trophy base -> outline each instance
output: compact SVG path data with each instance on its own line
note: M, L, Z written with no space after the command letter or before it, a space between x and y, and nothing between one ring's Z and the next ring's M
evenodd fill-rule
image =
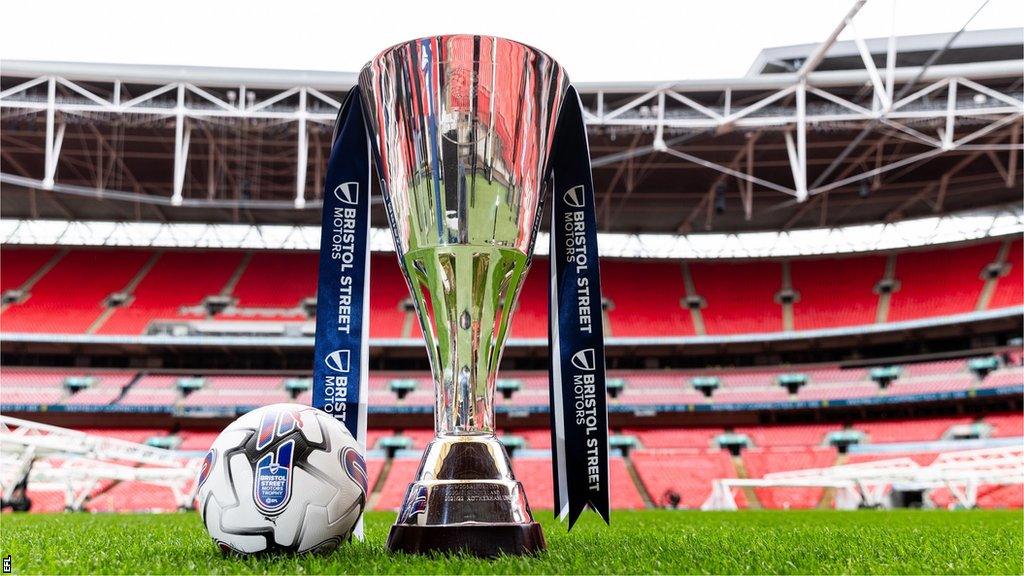
M409 487L388 540L389 551L419 554L461 552L483 557L530 554L547 549L540 525L534 521L521 483L514 478L507 452L492 433L477 434L447 435L436 437L426 448L415 480Z
M440 553L444 554L465 553L480 557L491 558L503 555L526 555L535 554L546 550L546 543L541 526L536 522L524 524L482 524L447 526L393 525L387 543L388 551L415 554L425 554Z

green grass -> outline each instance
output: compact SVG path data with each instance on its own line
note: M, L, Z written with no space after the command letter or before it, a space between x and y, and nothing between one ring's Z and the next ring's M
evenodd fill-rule
M1020 511L870 511L848 512L814 511L757 511L712 513L657 511L615 512L612 527L605 527L590 513L569 534L544 511L537 513L544 525L550 550L533 558L504 558L488 561L458 556L430 558L390 554L383 548L393 513L368 513L366 542L349 544L324 557L223 558L207 537L196 514L146 515L3 515L0 519L0 555L12 555L14 573L291 573L316 574L377 573L735 573L931 573L1024 574L1024 517Z

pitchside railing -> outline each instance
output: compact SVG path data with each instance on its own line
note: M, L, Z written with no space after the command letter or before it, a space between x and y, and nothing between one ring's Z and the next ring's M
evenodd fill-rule
M179 508L188 508L193 498L193 484L201 459L186 457L178 453L137 443L105 437L0 415L0 486L4 502L14 502L19 491L29 487L35 491L64 491L66 510L82 510L94 490L104 481L133 482L170 489Z

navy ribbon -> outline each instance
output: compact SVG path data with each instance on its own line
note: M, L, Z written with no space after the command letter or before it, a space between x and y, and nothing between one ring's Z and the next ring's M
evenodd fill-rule
M588 145L581 104L576 89L570 86L565 97L555 136L554 147L550 158L552 211L550 264L551 268L551 285L549 305L550 389L556 512L561 519L569 518L569 530L588 505L609 523L609 461L603 321L594 194Z
M326 412L344 424L365 452L366 416L368 391L369 263L370 153L358 88L352 88L339 114L325 181L320 245L312 399L312 405Z

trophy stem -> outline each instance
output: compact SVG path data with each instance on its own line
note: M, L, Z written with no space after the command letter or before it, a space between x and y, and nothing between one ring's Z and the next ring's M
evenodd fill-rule
M446 245L408 251L403 257L403 264L409 278L426 341L435 383L435 430L438 435L483 434L493 433L495 380L514 302L526 272L528 262L525 254L517 250L484 245Z

